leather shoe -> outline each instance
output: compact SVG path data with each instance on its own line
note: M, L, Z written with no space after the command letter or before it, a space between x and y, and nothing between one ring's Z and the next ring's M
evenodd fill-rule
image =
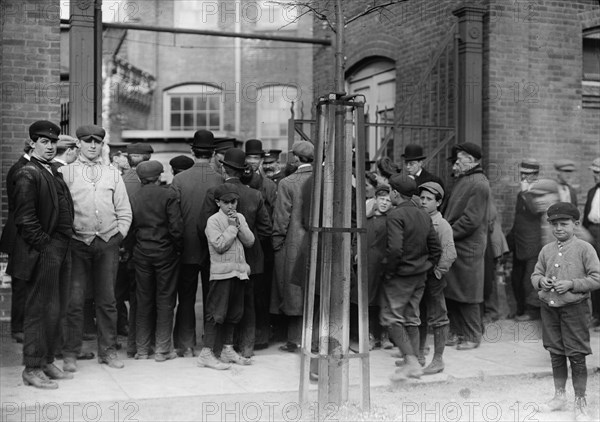
M282 351L291 353L295 353L299 350L299 346L296 344L291 342L287 342L286 344L279 347L279 350Z
M165 361L174 359L178 357L178 354L174 351L169 351L171 352L163 353L158 353L160 352L155 353L155 354L154 358L156 362L163 362Z
M65 357L63 361L63 371L65 372L69 372L74 373L72 372L77 372L77 368L76 359L73 357Z
M22 378L25 385L30 385L36 388L43 389L58 389L58 384L47 377L40 368L26 368L22 374Z
M13 332L11 335L12 338L18 343L23 343L24 339L24 335L23 332Z
M116 353L112 353L105 356L101 357L98 358L98 362L101 364L106 364L110 367L116 369L121 369L124 367L124 363L119 359Z
M73 374L69 371L65 372L61 370L53 364L47 364L44 368L43 370L44 374L48 376L50 379L55 380L72 379L74 378Z
M463 341L457 345L457 350L470 350L478 348L480 345L480 343L478 342Z

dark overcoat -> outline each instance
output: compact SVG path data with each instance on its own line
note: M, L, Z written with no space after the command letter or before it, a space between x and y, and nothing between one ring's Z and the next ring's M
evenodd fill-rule
M0 251L10 255L12 252L16 242L17 230L14 221L14 201L13 194L14 192L16 179L15 178L16 174L23 166L29 162L29 159L22 155L16 163L12 165L7 174L6 179L6 187L8 206L8 215L2 233L0 240Z
M445 218L452 227L457 255L456 260L446 275L447 285L445 292L446 298L459 302L475 304L483 302L484 282L484 258L488 236L488 210L491 194L489 183L481 168L478 166L458 178L455 186L449 198L445 213Z
M302 253L308 242L309 235L302 221L308 217L304 215L304 201L310 200L304 197L311 191L304 186L311 181L312 171L312 166L306 166L299 169L294 173L279 182L273 217L273 247L275 251L275 261L271 301L271 313L282 313L286 315L298 316L303 314L303 288L305 284L306 270L305 260L309 258L307 253Z

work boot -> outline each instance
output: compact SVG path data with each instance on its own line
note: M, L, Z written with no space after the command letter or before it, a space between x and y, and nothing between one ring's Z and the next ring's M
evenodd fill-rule
M432 362L423 370L423 374L426 375L436 374L441 372L444 370L445 366L442 356L440 356L434 355Z
M72 379L73 379L73 374L69 371L66 372L62 371L57 367L53 364L47 364L43 369L44 374L53 380Z
M418 361L416 356L412 355L405 355L406 364L399 368L390 376L390 381L402 381L408 378L420 378L423 374L423 370Z
M574 411L574 420L578 422L589 421L591 420L587 413L587 404L585 396L579 396L575 398Z
M63 364L63 371L72 373L77 372L77 367L76 358L74 357L64 357Z
M58 389L58 384L48 378L40 368L25 368L22 374L22 378L25 385L29 386L30 385L40 389Z
M154 358L156 362L163 362L165 361L174 359L178 357L178 354L174 351L169 351L171 352L161 353L159 352L155 353L155 354Z
M551 400L544 404L540 405L540 411L545 412L551 412L563 410L567 404L566 394L564 390L560 391L556 391L554 396Z
M204 347L201 351L198 357L197 362L197 366L201 367L205 367L212 368L218 370L227 370L232 366L229 364L227 364L220 361L214 356L212 349Z
M234 349L232 345L224 345L223 349L220 356L220 360L224 363L228 364L229 363L234 363L240 365L244 365L244 366L252 364L252 359L240 356Z

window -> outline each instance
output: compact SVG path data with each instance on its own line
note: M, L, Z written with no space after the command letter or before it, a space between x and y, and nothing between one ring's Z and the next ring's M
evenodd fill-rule
M220 3L215 0L178 0L173 2L174 8L174 26L179 28L202 29L218 29L219 25L220 13L219 7Z
M262 1L250 2L243 6L242 13L248 21L256 21L256 30L296 30L299 17L299 6L290 1L280 0L277 1L263 0Z
M288 132L288 121L291 116L292 101L294 105L295 114L297 115L298 105L297 90L295 87L284 85L274 85L261 88L257 92L257 137L263 141L271 142L264 146L270 148L281 148L286 149Z
M583 43L582 83L582 103L585 108L600 108L600 28L595 28L584 32Z
M223 113L222 100L222 93L220 88L211 85L199 84L188 84L175 87L164 92L164 127L170 130L196 130L200 129L215 130L222 130L222 117Z

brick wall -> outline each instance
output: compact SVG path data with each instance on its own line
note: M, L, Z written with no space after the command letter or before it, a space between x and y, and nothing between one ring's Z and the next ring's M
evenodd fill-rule
M554 177L552 162L559 158L568 157L583 164L577 175L580 202L585 199L584 193L592 184L588 168L591 157L600 156L600 115L598 109L583 109L581 98L582 27L598 21L600 6L597 1L585 0L566 2L543 0L532 2L508 2L500 0L476 1L488 9L484 18L483 107L483 136L484 162L488 171L494 196L506 229L511 227L518 184L518 164L523 156L536 157L543 165L542 177ZM347 26L345 42L346 70L369 56L382 56L395 60L397 70L396 93L397 105L403 104L402 90L416 83L443 37L456 20L451 11L464 3L456 0L434 1L410 1L388 7L386 11L360 18ZM333 48L315 48L314 94L319 97L333 90ZM346 17L353 16L365 6L361 1L344 2ZM332 36L331 32L320 20L315 20L314 37Z
M1 53L0 70L1 123L0 128L0 160L2 181L4 181L9 168L23 152L24 141L28 138L28 126L36 120L44 119L59 123L60 117L60 35L59 0L33 0L25 2L18 0L3 0L0 9L0 49ZM6 188L2 182L0 206L2 212L1 221L3 225L7 215Z

